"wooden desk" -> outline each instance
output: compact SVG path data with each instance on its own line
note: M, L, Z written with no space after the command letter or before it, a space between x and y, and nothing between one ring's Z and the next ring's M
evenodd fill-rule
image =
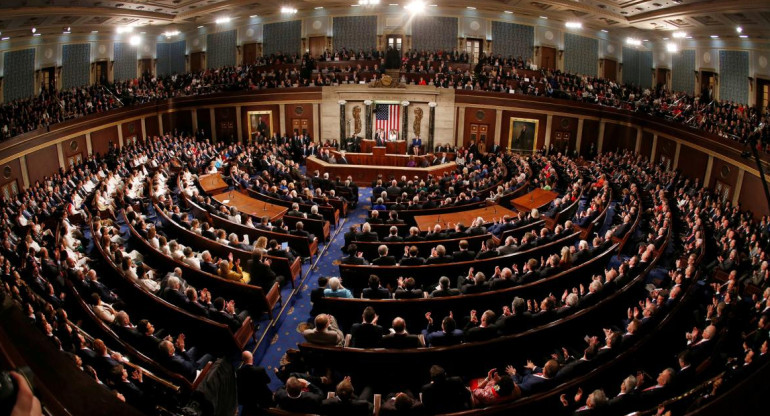
M375 147L376 142L377 141L373 140L362 139L361 142L361 147L360 152L365 153L371 153L373 148Z
M228 188L228 184L224 181L219 173L215 173L213 174L209 174L203 175L199 177L199 182L201 187L204 191L210 195L220 193Z
M537 188L531 192L522 196L512 200L511 203L517 210L528 212L535 208L540 209L554 200L558 195L558 193Z
M345 156L361 155L363 164L350 164L344 165L327 163L314 156L306 158L307 172L319 171L329 173L330 177L340 176L345 179L349 174L358 186L371 186L371 182L375 180L381 174L386 179L392 176L398 178L404 175L410 178L416 176L421 179L425 179L430 174L436 177L440 177L446 172L452 172L456 170L456 163L452 162L425 168L410 168L405 166L409 158L404 155L386 155L378 158L372 155L349 153ZM390 159L399 159L398 164ZM387 166L391 164L396 166Z
M283 217L289 208L257 200L234 190L233 192L219 193L211 198L223 204L235 207L238 211L260 217L269 216L271 221Z
M507 208L497 205L491 205L484 207L471 210L449 213L433 215L415 216L414 219L417 226L421 231L427 231L432 229L436 224L440 224L443 229L447 229L450 223L453 228L457 223L461 223L468 228L471 222L478 217L482 217L487 223L492 222L492 218L500 218L505 215L516 216L516 212Z
M403 140L399 140L395 141L388 141L385 143L386 153L389 154L397 154L402 155L406 154L407 143Z

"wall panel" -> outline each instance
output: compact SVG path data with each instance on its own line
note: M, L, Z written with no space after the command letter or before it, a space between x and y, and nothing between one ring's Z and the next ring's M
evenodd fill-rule
M695 149L682 145L679 159L678 168L685 176L693 179L700 178L699 182L702 183L704 174L708 161L708 155Z
M754 217L757 218L767 214L770 210L763 190L760 178L749 174L745 174L739 198L739 202L742 206L742 208L752 211L754 213ZM731 192L735 191L734 187Z
M545 142L545 133L546 129L547 115L538 113L532 113L517 111L504 110L502 114L501 131L501 140L500 145L504 148L508 147L510 136L510 120L513 116L515 118L536 119L539 121L535 147L541 150Z
M118 135L117 126L114 126L92 132L91 135L92 150L94 154L105 155L109 150L109 145L111 141L114 146L118 146L119 142Z
M598 40L569 33L564 33L564 67L567 72L583 74L595 77L598 73Z
M307 120L307 132L312 136L314 126L313 117L313 104L285 104L285 130L289 135L293 135L293 119L303 120ZM365 135L366 128L365 123L365 115L363 110L362 113L362 123L363 123L361 136ZM248 128L246 124L242 124L244 132Z
M665 158L669 167L673 168L674 159L676 148L676 144L675 142L664 137L659 136L658 139L655 156L654 163L661 163Z
M714 187L717 181L721 182L725 185L729 186L733 189L735 189L737 182L739 169L731 163L722 160L714 157L711 174L708 181L705 185L709 187Z
M50 176L58 171L60 166L56 146L49 146L36 151L27 155L26 162L30 184L33 184L37 181L42 181L46 176Z
M197 121L198 131L203 130L205 137L210 138L212 137L211 133L212 131L211 127L210 114L210 110L207 108L200 108L196 110L197 114Z
M497 21L492 21L492 53L496 55L499 54L505 57L513 56L514 57L520 57L526 60L531 58L533 53L534 39L534 27L532 26L509 23Z
M249 112L256 111L260 112L269 111L272 117L270 118L271 122L269 127L271 132L280 132L280 120L279 116L280 106L276 104L274 105L255 105L243 106L241 109L242 140L249 140ZM292 108L293 109L286 108L286 123L285 127L288 135L291 131L290 129L291 123L291 118L296 115L296 109ZM312 104L302 104L302 115L308 118L312 126ZM296 107L292 105L291 107Z
M375 49L377 45L377 16L343 16L333 18L333 41L334 49L340 50L344 48L354 51Z
M571 153L575 149L577 134L578 119L573 117L553 116L552 118L551 135L551 143L555 145L558 151L562 151L567 147ZM560 135L561 137L561 146L556 143L560 140L556 137Z
M719 50L719 65L720 69L719 84L719 99L733 101L737 103L748 103L749 51L737 51Z
M143 141L141 126L141 119L131 121L127 122L121 124L122 133L124 141L124 143L128 143L130 141L134 138L138 141Z
M280 53L287 54L295 54L300 52L301 44L301 20L265 24L263 31L263 55L267 56Z
M18 99L23 99L31 97L35 94L34 76L35 66L35 48L6 52L4 54L3 93L3 101L8 102Z
M185 57L186 41L182 39L181 41L168 43L156 43L156 55L157 59L156 68L157 75L161 76L185 72Z
M465 146L470 145L471 137L471 125L474 124L487 126L487 132L485 144L488 150L494 143L495 131L496 110L492 109L485 109L468 107L465 109L464 122L464 143L461 144ZM505 140L501 139L501 145L507 145L507 136ZM477 138L477 145L479 141Z
M136 78L138 69L137 52L137 48L127 43L120 43L116 42L114 45L114 79L117 81L121 81Z
M423 51L436 51L438 50L451 51L457 47L458 37L458 19L454 17L430 16L420 16L414 18L412 22L412 49Z
M207 68L220 68L226 66L234 66L236 62L236 54L237 30L231 30L229 31L207 34Z
M21 191L24 187L23 179L23 175L21 169L21 164L19 159L13 159L4 165L0 166L0 169L2 169L3 173L0 177L0 187L4 186L7 184L15 181L17 191ZM6 178L5 172L7 166L9 173Z
M605 123L605 127L602 150L604 152L610 151L615 152L626 150L634 151L637 132L635 128L630 127L613 123Z
M672 90L677 92L681 91L685 91L691 94L693 93L695 86L695 50L685 50L672 55Z
M62 87L66 89L79 86L89 85L90 81L90 59L91 45L87 43L83 44L71 44L63 45L62 50Z
M235 138L237 131L235 109L234 107L221 107L215 109L215 126L218 141L231 141Z
M163 113L162 117L163 121L163 127L165 132L175 132L176 134L187 133L192 133L192 122L191 113L188 111L175 111L168 113Z
M153 115L151 116L145 117L145 130L147 137L151 138L156 136L160 136L161 134L158 121L157 116Z
M651 155L652 145L654 138L653 133L645 131L642 135L641 144L639 153L645 157L649 159L650 155Z
M598 120L591 120L587 119L584 120L582 136L581 141L581 145L579 151L581 155L586 156L588 155L591 148L592 143L594 147L594 152L598 147L598 135L600 123Z

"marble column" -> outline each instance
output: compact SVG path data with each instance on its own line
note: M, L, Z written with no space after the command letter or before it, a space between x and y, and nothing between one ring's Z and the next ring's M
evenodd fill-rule
M437 103L433 102L429 102L429 127L428 142L423 153L428 153L433 151L434 147L435 120L435 111Z
M409 122L408 112L409 108L409 101L403 101L402 104L402 115L403 113L402 126L401 139L408 142Z
M346 119L345 109L346 101L342 100L338 102L340 106L340 130L339 143L341 144L345 141L346 122L345 117Z
M365 131L365 137L368 141L372 139L372 102L369 100L364 101L365 107L365 124L366 122Z

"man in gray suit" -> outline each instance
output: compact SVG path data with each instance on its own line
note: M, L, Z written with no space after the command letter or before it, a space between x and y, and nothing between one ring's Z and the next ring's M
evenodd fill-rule
M319 314L315 319L315 329L308 329L303 332L303 335L306 341L313 344L329 346L342 346L344 341L344 336L342 332L339 328L335 318L333 316L326 314Z

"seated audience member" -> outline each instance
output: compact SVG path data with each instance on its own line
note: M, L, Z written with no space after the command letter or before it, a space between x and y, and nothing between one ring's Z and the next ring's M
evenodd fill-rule
M442 276L439 280L439 284L436 290L433 291L430 295L430 297L435 298L440 297L455 296L460 295L460 290L456 289L450 287L450 280L447 276Z
M303 332L303 336L307 342L318 345L337 346L342 346L344 341L344 336L342 332L339 328L336 320L333 316L326 314L319 314L315 319L315 328L311 329L307 329Z
M398 282L398 286L394 294L394 299L416 299L425 297L424 291L416 287L416 282L414 278L410 277L406 279L399 277Z
M384 333L383 328L377 324L378 317L373 308L371 306L366 307L362 315L362 322L360 323L353 324L350 331L350 347L359 348L374 348L378 346Z
M382 337L380 346L384 348L402 349L415 348L419 348L424 346L423 343L418 336L409 334L406 330L406 324L403 318L397 317L392 321L392 328L390 333Z
M345 377L336 387L334 396L323 400L320 413L327 415L367 416L372 414L373 405L367 401L356 398L350 377Z
M388 255L388 246L383 244L378 247L378 251L379 257L373 260L372 261L372 265L379 266L395 266L397 263L394 257Z
M244 351L241 356L242 360L242 366L237 370L236 374L237 388L239 401L243 408L243 415L258 414L259 410L269 408L272 404L272 398L273 394L269 387L270 382L270 378L263 367L254 365L253 356L250 351Z
M390 293L387 288L383 288L380 284L380 280L378 276L373 274L374 275L370 275L367 288L363 289L362 294L363 299L390 299Z
M329 278L328 287L323 291L324 297L341 298L354 298L350 290L343 287L339 278L335 277Z
M427 325L426 329L422 332L424 336L426 346L442 346L453 345L461 343L463 339L463 332L457 328L455 320L449 315L442 320L440 329L435 327L430 311L425 314Z
M406 416L419 415L423 413L423 407L422 403L414 398L407 392L401 392L388 396L383 402L380 409L380 416Z
M521 389L514 381L511 375L507 374L500 376L496 369L491 369L488 373L487 378L472 380L470 386L471 393L474 406L479 407L487 406L514 400L520 397L522 393Z
M470 402L470 395L463 382L459 377L449 377L444 369L437 365L433 365L430 370L430 382L422 387L421 392L421 396L424 407L430 413L435 414L456 412L468 409Z
M289 377L285 385L277 390L274 395L274 400L279 409L289 412L304 413L318 413L321 404L323 392L316 386L304 379L293 377Z

